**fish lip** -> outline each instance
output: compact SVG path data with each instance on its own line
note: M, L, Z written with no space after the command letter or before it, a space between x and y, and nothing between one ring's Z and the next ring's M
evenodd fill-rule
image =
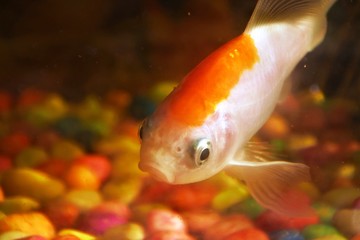
M139 168L143 171L148 173L157 180L162 182L171 183L174 181L174 176L170 175L172 174L167 174L165 170L160 167L160 166L156 164L153 164L141 162L139 164Z

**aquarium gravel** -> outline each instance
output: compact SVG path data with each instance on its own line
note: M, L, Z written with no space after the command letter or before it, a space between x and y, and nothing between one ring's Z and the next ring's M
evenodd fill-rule
M172 88L173 84L165 82L157 85L141 96L134 96L125 91L115 90L103 96L88 96L78 102L72 102L55 93L34 89L25 89L16 95L6 91L0 91L0 173L1 177L0 212L0 240L17 239L30 240L92 240L136 239L161 240L175 239L184 240L196 239L213 240L252 239L263 240L301 240L306 239L327 240L360 239L360 148L358 119L359 113L354 102L343 99L326 99L319 90L291 95L281 103L269 120L256 136L254 141L268 142L274 151L290 161L306 163L311 169L312 181L299 186L305 200L310 201L315 215L299 217L283 216L262 208L250 195L245 184L221 173L208 180L192 184L174 186L155 181L137 168L140 143L137 135L138 127L142 120Z

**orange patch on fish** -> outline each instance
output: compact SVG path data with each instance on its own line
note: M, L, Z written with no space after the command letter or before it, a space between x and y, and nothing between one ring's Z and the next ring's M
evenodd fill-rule
M185 124L193 126L200 126L208 116L215 112L216 107L220 102L228 97L232 89L238 82L243 71L252 68L259 58L256 47L253 40L249 35L244 34L225 44L205 59L187 75L180 85L176 89L173 93L170 100L170 111L173 117Z

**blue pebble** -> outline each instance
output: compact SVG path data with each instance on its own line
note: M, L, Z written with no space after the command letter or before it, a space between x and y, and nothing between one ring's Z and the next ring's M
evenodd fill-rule
M295 230L279 230L281 231L277 231L270 233L270 239L273 240L305 240L305 239L301 234L299 231Z
M143 96L135 96L129 107L129 112L132 117L136 119L141 120L150 115L155 110L156 106L156 105L154 102L147 98Z

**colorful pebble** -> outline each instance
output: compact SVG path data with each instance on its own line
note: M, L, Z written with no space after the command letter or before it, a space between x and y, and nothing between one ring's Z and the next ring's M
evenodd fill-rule
M305 238L311 240L331 235L338 234L338 231L333 227L329 225L321 224L315 224L305 227L302 231L302 233Z
M130 212L127 206L121 203L117 202L104 202L99 205L89 210L85 213L81 215L78 221L77 226L80 230L82 230L87 233L95 235L101 235L109 229L115 226L127 223L130 215Z
M142 226L136 223L126 223L128 224L124 224L117 226L113 227L105 231L101 238L103 240L112 240L116 239L127 240L144 239L145 237L145 231Z
M6 171L3 175L1 184L6 195L11 196L15 196L20 195L29 197L39 201L46 201L61 196L65 191L65 186L61 181L39 171L33 169L25 168L19 168Z
M44 214L37 212L32 212L30 213L26 213L12 214L8 215L0 220L0 233L4 233L8 231L17 231L25 233L31 235L39 235L48 238L52 238L55 234L55 230L52 224Z
M232 215L224 217L218 222L217 222L208 228L204 233L204 239L207 240L222 240L226 238L228 236L235 233L247 228L252 228L254 224L253 223L249 218L244 215L236 214L238 215Z
M268 140L275 151L284 152L310 165L314 181L298 186L312 203L316 215L309 217L286 217L264 210L249 194L245 185L222 173L204 182L179 186L156 182L138 169L139 153L139 143L137 131L141 116L152 111L153 104L163 98L173 88L169 82L152 89L147 97L132 97L127 93L114 93L106 98L106 106L99 97L89 97L79 104L72 106L58 95L35 90L25 90L17 102L17 118L12 109L14 100L8 93L0 91L0 116L2 120L0 128L0 240L16 239L37 240L98 240L129 239L166 240L171 239L192 240L196 239L227 240L237 239L280 240L329 240L360 239L358 226L360 199L358 188L360 165L360 144L347 130L353 110L343 103L332 103L325 109L322 104L314 101L313 97L303 100L296 98L288 98L278 112L271 117L259 134L259 141ZM126 110L130 106L132 115L140 119L128 118Z

